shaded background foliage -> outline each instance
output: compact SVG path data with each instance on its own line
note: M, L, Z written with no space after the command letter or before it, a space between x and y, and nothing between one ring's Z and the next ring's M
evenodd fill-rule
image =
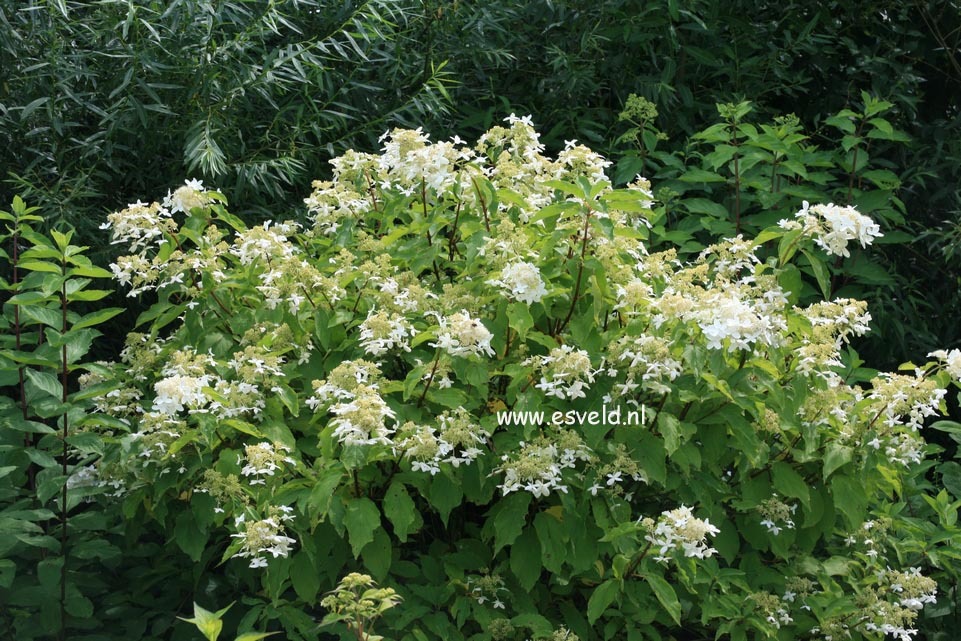
M885 117L912 136L911 144L876 143L870 162L898 174L907 228L917 239L887 252L886 268L896 277L880 297L867 292L879 321L875 340L858 346L873 365L888 366L935 348L961 344L958 279L961 244L961 4L953 0L797 2L677 0L488 0L483 2L420 0L325 2L321 0L102 0L0 0L0 204L21 193L44 217L47 228L71 224L96 264L107 264L110 252L98 227L108 212L196 176L222 189L247 222L299 211L310 180L328 176L327 160L348 148L376 150L380 134L392 126L423 126L435 139L456 133L470 140L510 112L531 113L551 150L576 137L628 168L636 166L637 147L621 137L631 125L618 118L632 93L649 99L659 111L651 126L667 136L641 166L657 186L700 164L695 134L718 121L716 104L752 100L755 123L793 112L812 141L831 149L837 134L825 121L843 108L862 110L862 90L893 104ZM89 539L137 540L124 548L124 562L91 554L88 567L74 566L86 592L105 602L104 617L119 633L144 634L142 611L152 610L148 632L159 635L171 628L197 578L150 565L150 559L171 552L161 536L121 530L104 522L91 525ZM106 335L123 336L138 309L103 325Z
M684 156L690 136L716 120L715 104L750 99L760 120L795 112L809 136L823 135L825 118L857 103L862 90L895 104L887 118L914 138L913 144L874 147L871 156L897 171L909 227L919 237L909 251L888 255L889 269L899 274L904 296L875 311L885 340L868 341L866 349L888 365L936 344L957 344L961 334L956 322L957 249L961 240L959 173L960 158L961 8L955 1L728 2L659 0L450 2L415 0L330 3L317 0L211 0L71 2L67 0L3 1L0 5L0 143L6 151L0 166L0 203L19 193L42 208L49 223L70 222L92 246L103 245L96 227L107 212L195 175L222 189L251 221L299 208L309 180L329 175L326 160L348 148L376 149L378 136L391 126L423 126L435 135L476 135L512 111L532 114L550 149L576 137L616 160L631 149L617 138L626 130L618 116L631 93L650 99L660 111L654 125L668 137L661 149ZM657 165L645 168L657 187Z

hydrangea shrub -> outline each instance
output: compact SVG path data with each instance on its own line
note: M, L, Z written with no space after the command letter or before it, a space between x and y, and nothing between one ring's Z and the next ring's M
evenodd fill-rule
M757 236L720 239L692 260L679 260L645 178L612 190L605 159L573 140L555 157L548 157L528 119L512 117L470 145L461 140L432 143L422 131L392 130L379 154L351 152L333 160L333 180L314 183L305 218L247 227L230 214L221 195L192 180L156 204L137 203L107 219L114 241L129 249L110 269L130 294L156 299L127 340L113 390L98 399L98 410L124 420L130 432L116 434L96 472L113 486L128 518L157 523L197 567L208 598L227 602L245 594L246 625L282 626L290 639L315 639L341 577L356 571L396 591L398 606L383 610L378 633L407 641L475 639L913 638L921 611L939 595L928 568L951 562L945 523L915 518L929 448L919 433L928 418L943 412L946 390L961 374L957 352L935 353L929 363L888 374L865 369L845 343L870 329L866 302L832 296L828 262L863 250L882 230L854 208L815 203Z

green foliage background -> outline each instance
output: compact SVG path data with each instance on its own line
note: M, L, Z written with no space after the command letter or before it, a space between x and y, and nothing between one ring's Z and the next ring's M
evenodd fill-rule
M91 246L85 255L105 266L115 254L99 227L106 213L196 177L221 190L247 226L267 218L302 218L306 184L330 176L329 160L349 148L374 152L381 134L394 125L423 126L435 140L456 134L471 140L510 113L530 114L555 153L574 137L613 159L614 186L624 186L637 172L652 179L665 219L664 242L690 257L720 235L757 232L799 208L801 199L850 203L884 223L888 246L830 266L830 276L802 260L807 294L829 291L871 300L874 335L854 342L859 354L874 366L889 368L939 347L961 345L958 255L961 248L961 5L951 0L905 2L617 1L493 0L489 2L265 0L27 0L0 0L0 203L10 203L17 193L35 206L31 243L63 254L67 246ZM68 615L82 620L98 604L117 632L140 633L135 614L149 609L156 634L167 634L199 577L150 564L173 547L162 533L124 528L92 509L79 519L77 591L62 595ZM139 301L104 293L102 302L85 297L86 278L104 275L86 263L73 265L71 297L34 279L22 287L44 294L28 301L40 309L23 341L42 351L30 365L35 395L72 389L87 360L115 355L139 311ZM90 399L79 395L65 404L41 403L2 440L11 470L40 472L28 488L4 488L8 511L0 531L30 540L38 585L22 594L25 604L39 603L67 586L58 580L56 495L67 473L55 431L80 419ZM948 428L930 440L943 449L918 486L938 498L928 517L953 528L951 500L933 491L942 485L961 497L961 468L953 460L958 434ZM68 338L72 355L58 359L39 326L68 333L52 316L58 302L71 305L70 325L87 322ZM196 524L185 518L171 523L178 548L192 559L201 553L188 542ZM69 443L91 461L103 452L96 441L74 437ZM76 228L74 237L41 241L44 232ZM17 384L13 361L3 361L5 387ZM648 100L653 108L631 109L632 95ZM130 584L141 588L137 595L120 597ZM37 610L57 622L61 610ZM10 335L3 349L22 352ZM0 588L10 569L0 560ZM13 308L4 298L7 332ZM105 302L131 309L115 315ZM931 633L953 629L941 619ZM107 335L94 343L94 324ZM54 386L66 367L67 385Z

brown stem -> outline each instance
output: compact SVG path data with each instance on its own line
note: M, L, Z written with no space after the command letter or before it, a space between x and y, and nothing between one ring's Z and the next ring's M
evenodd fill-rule
M421 190L424 220L427 224L427 229L426 233L428 246L432 248L432 237L430 231L430 226L427 201L426 186L426 182L422 178L422 185ZM435 277L439 283L441 278L439 270L437 265L436 260L432 260L432 266Z
M652 542L649 541L647 545L641 552L638 556L633 559L626 569L624 576L629 577L634 571L639 564L647 554L652 546Z
M379 212L378 203L376 195L376 191L369 173L369 170L364 169L364 175L368 185L368 192L371 198L372 204L372 208L375 212Z
M440 353L439 348L434 360L432 368L422 394L416 406L421 407L425 400L428 390L432 383L439 363Z
M301 289L304 293L313 308L316 310L317 306L314 301L306 287L302 284L301 285Z
M60 641L66 641L66 598L68 521L67 488L66 478L68 474L68 441L69 431L68 414L65 410L62 416L62 452L61 469L64 479L61 494L61 555L62 559L60 574ZM67 347L65 337L68 330L66 280L61 287L61 340L65 340L61 350L62 365L61 369L62 403L66 406L68 391L68 370ZM62 260L62 273L67 274L66 255Z
M592 213L592 209L588 208L585 218L585 222L577 277L574 291L571 302L571 305L565 318L558 326L553 334L556 338L567 325L572 318L576 304L579 298L584 266L589 229L589 224Z
M462 204L462 201L458 200L455 210L455 217L449 241L449 260L453 261L456 248L456 243L457 229L459 220L459 216Z
M491 231L489 219L489 214L487 204L474 177L472 175L471 180L474 187L483 212L486 231L490 233Z
M19 281L19 220L13 234L12 263L13 272L12 281L14 288L13 295L19 294ZM18 368L19 400L22 416L25 421L29 418L28 406L25 393L25 375L24 368L21 364ZM20 352L22 348L21 323L20 317L19 304L13 306L14 312L15 349ZM28 487L32 495L36 488L36 471L32 463L27 467ZM33 447L33 437L28 433L24 434L24 447L28 449Z
M853 199L853 190L855 175L855 169L857 164L858 148L859 147L855 146L852 160L851 169L849 173L849 182L847 196L847 204L850 205Z

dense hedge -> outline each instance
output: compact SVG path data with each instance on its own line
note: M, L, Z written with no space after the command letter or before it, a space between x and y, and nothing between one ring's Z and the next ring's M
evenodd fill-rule
M103 223L124 251L107 271L90 263L68 233L36 234L37 216L18 199L4 217L12 238L2 357L3 411L0 598L6 605L2 631L19 639L187 639L199 629L209 640L235 628L248 641L276 631L293 640L321 638L428 640L795 638L909 639L946 632L958 567L958 463L942 463L937 471L954 495L927 482L939 448L926 444L920 429L943 412L949 387L961 386L961 351L941 350L895 374L869 369L845 343L871 328L867 302L837 295L835 259L858 260L895 229L842 204L810 203L750 235L723 232L694 256L678 251L710 231L676 229L642 177L613 190L605 158L573 141L555 156L547 154L528 118L511 117L469 145L458 139L432 143L421 130L390 131L379 154L349 152L335 159L333 181L317 181L305 201L310 219L247 225L230 213L223 195L191 180L156 202L130 204ZM100 325L121 311L107 307L79 315L77 307L106 297L91 281L112 276L127 294L150 300L117 363L84 362ZM961 425L942 420L932 426L955 437ZM746 116L746 105L724 106L726 118Z

